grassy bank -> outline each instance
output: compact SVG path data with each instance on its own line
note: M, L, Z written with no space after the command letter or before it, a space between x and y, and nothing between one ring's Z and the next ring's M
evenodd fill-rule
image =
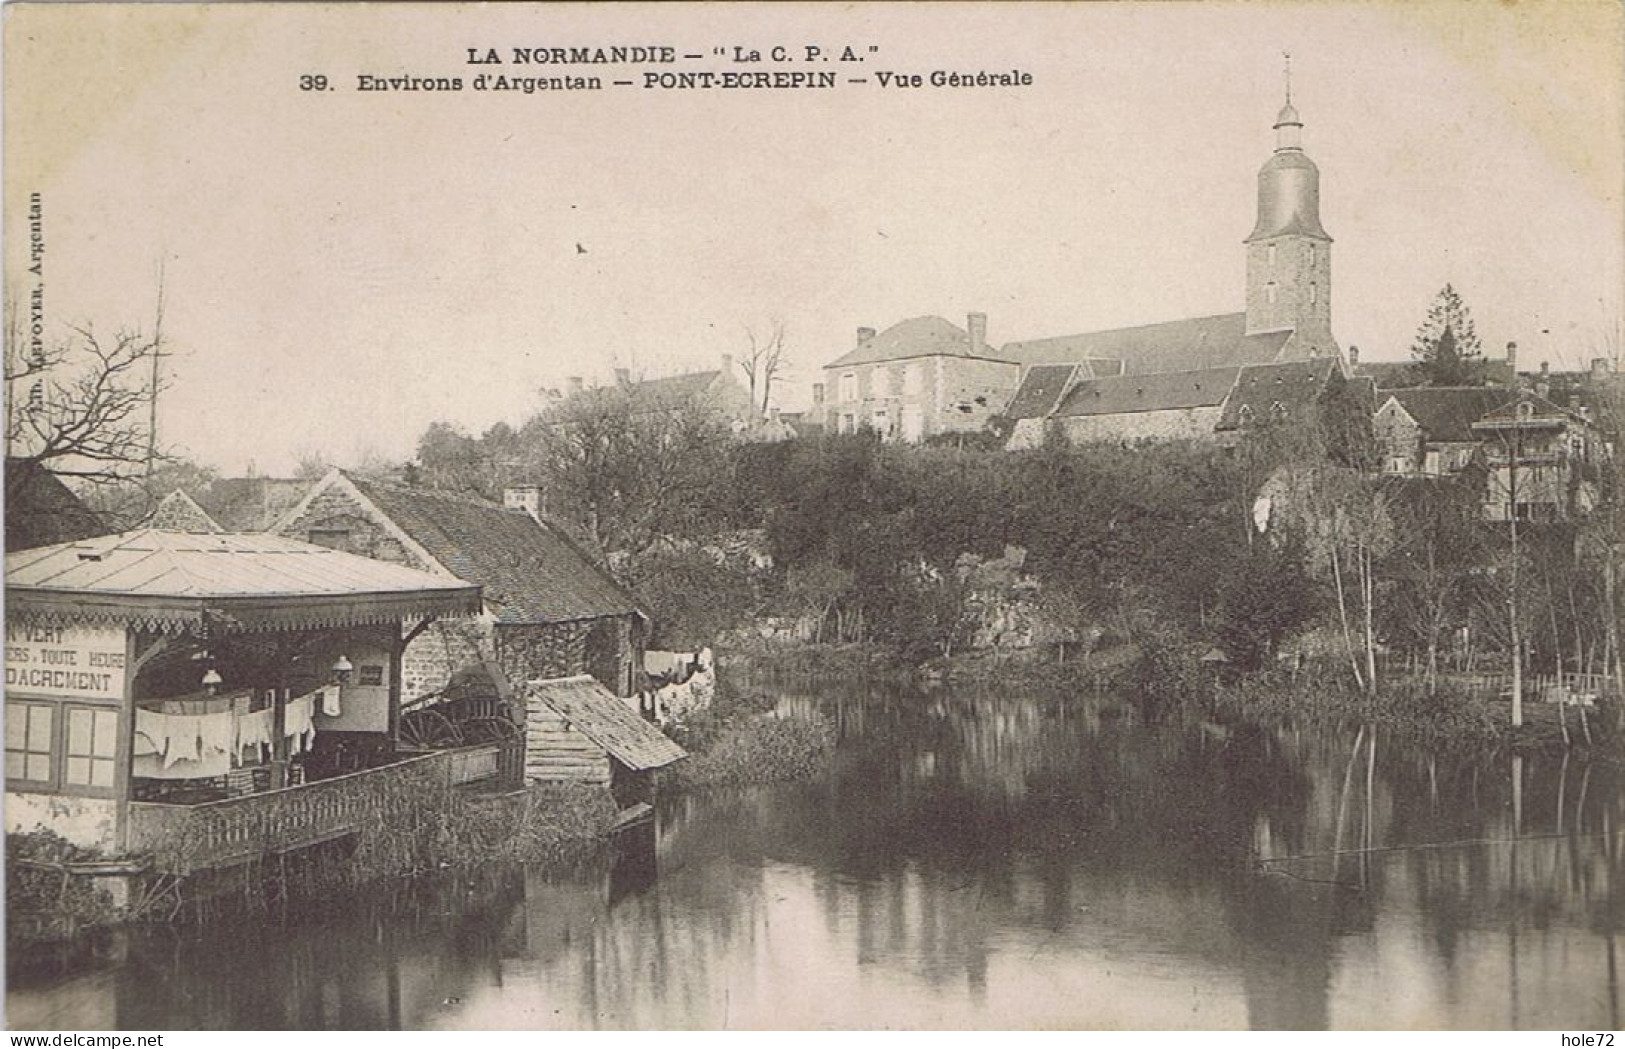
M669 732L691 755L661 776L662 785L681 790L793 780L813 776L826 769L835 746L835 730L832 721L820 714L783 716L774 714L775 700L765 692L724 683L709 709ZM732 666L725 682L735 681Z

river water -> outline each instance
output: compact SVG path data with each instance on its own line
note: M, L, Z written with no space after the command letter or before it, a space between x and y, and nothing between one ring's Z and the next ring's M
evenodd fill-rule
M817 781L664 799L655 828L608 860L570 873L506 869L332 904L298 919L139 931L99 958L12 966L6 1004L12 1028L1130 1028L1446 1028L1613 1029L1621 1027L1619 935L1625 916L1620 767L1554 755L1447 757L1360 730L1261 729L1182 720L1151 722L1117 700L934 693L907 695L786 695L780 710L819 710L838 721L841 741L833 771Z

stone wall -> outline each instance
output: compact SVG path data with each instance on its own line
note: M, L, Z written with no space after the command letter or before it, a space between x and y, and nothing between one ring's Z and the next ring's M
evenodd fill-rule
M370 516L342 485L333 485L317 495L301 515L278 530L278 535L316 543L374 559L408 566L422 571L438 573L435 567L409 552L403 544Z
M1221 415L1221 406L1216 406L1057 418L1058 423L1072 443L1106 442L1127 444L1142 440L1186 440L1215 441L1215 428Z
M589 620L552 624L499 624L496 629L496 659L503 672L515 686L530 680L554 678L589 673L586 641L594 622Z
M1376 413L1373 420L1373 435L1382 454L1384 473L1412 473L1419 467L1417 460L1421 450L1421 432L1414 420L1394 400L1388 400Z
M491 653L490 628L481 620L440 620L430 625L407 646L402 658L402 700L408 702L445 688L455 671L467 665L479 663L485 655Z

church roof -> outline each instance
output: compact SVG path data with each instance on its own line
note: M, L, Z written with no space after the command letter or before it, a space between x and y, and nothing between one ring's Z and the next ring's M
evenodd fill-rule
M999 354L1024 366L1089 362L1096 376L1151 374L1272 362L1292 333L1288 331L1246 335L1246 313L1233 313L1005 344Z
M1062 401L1054 414L1061 417L1078 417L1219 406L1224 401L1241 371L1241 367L1221 367L1179 372L1120 376L1089 380L1077 383Z
M1004 413L1007 418L1014 420L1046 417L1053 411L1069 388L1081 365L1074 364L1037 365L1028 369ZM1090 378L1086 370L1083 377Z
M840 368L866 364L942 355L1000 359L990 352L980 355L971 353L970 337L965 330L938 316L928 315L904 320L865 340L862 344L826 365L825 368Z
M1222 431L1240 428L1244 413L1255 419L1264 419L1276 412L1276 404L1285 412L1294 413L1312 403L1321 395L1337 366L1337 361L1330 357L1243 367L1235 384L1226 399L1221 417L1214 429Z

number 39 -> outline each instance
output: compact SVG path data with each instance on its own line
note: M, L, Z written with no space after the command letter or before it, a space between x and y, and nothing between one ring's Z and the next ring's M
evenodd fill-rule
M302 91L325 91L328 87L328 78L324 75L302 75L299 79L299 86Z

